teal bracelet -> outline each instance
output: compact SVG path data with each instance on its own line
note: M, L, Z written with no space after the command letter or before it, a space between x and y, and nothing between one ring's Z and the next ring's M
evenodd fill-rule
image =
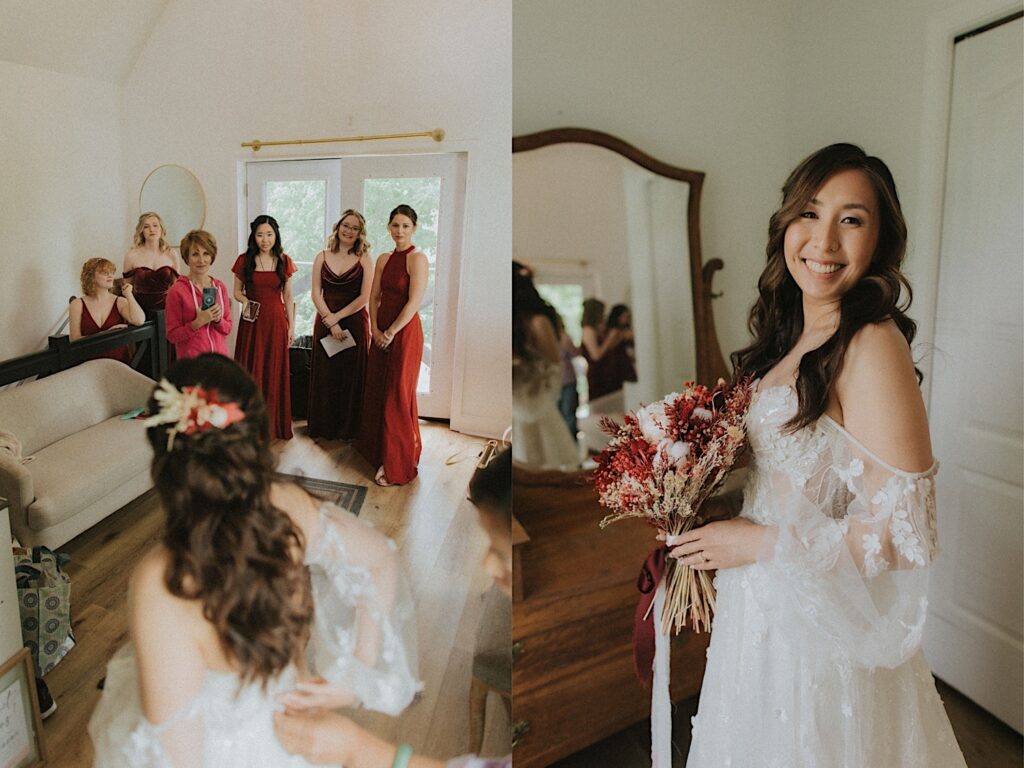
M411 746L407 744L402 744L397 749L395 757L391 768L407 768L413 752L413 750Z

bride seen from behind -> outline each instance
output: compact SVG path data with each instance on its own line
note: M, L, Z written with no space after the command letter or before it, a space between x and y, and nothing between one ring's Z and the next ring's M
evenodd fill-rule
M512 322L513 360L512 373L513 395L513 461L534 469L572 470L578 468L577 447L558 408L562 385L562 359L558 336L559 318L553 307L541 297L534 284L532 271L526 265L512 261Z
M793 171L783 189L783 203L770 220L766 267L759 281L760 297L750 313L753 344L733 355L735 371L761 379L746 421L754 462L739 515L670 538L671 555L695 569L717 570L718 605L688 761L689 768L720 765L825 768L877 765L963 768L965 764L921 649L929 565L936 553L934 479L937 466L932 457L926 415L910 347L916 326L905 314L911 289L901 270L908 235L891 173L882 161L849 144L835 144L812 154Z
M308 765L286 753L273 734L272 713L281 707L277 699L312 678L320 707L359 705L397 715L418 691L412 605L392 542L347 512L315 500L299 487L275 480L266 410L256 383L230 358L209 354L175 363L151 399L147 434L154 452L153 479L167 516L162 542L144 556L129 582L131 641L110 661L104 693L89 725L98 766L244 768Z

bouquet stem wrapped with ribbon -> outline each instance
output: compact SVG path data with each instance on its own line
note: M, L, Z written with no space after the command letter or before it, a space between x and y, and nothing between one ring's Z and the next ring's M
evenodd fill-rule
M679 535L698 524L700 507L721 486L746 443L744 423L753 392L749 378L729 384L722 380L712 389L688 381L683 390L625 416L622 426L606 418L601 425L613 438L598 457L593 479L601 504L613 511L601 521L602 528L624 518L638 518L668 535ZM710 577L703 571L698 571L667 557L668 546L654 548L645 562L638 583L641 594L634 625L634 659L638 676L646 685L652 685L652 752L655 766L670 766L670 716L668 712L668 659L667 636L689 624L695 632L709 631L715 606L715 591Z

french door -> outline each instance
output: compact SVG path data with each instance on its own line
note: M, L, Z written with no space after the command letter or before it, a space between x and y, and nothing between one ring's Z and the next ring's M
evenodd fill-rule
M452 393L451 379L465 191L465 157L459 154L429 155L365 156L315 160L248 162L246 166L247 213L250 221L261 213L269 213L280 223L283 246L299 267L293 287L296 303L296 322L299 333L312 332L315 311L310 296L312 262L342 210L353 208L363 213L367 221L367 235L374 258L394 248L387 230L388 213L402 202L417 210L418 222L414 243L427 255L429 266L428 286L419 310L424 332L424 350L417 389L418 410L423 417L449 419Z

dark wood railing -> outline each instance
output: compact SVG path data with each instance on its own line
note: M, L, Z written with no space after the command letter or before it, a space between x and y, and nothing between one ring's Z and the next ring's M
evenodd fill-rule
M50 336L46 350L0 362L0 387L35 376L42 377L72 367L87 360L95 358L98 354L134 343L136 347L130 367L158 381L167 368L167 350L164 311L155 311L143 325L93 335L71 342L67 335Z

